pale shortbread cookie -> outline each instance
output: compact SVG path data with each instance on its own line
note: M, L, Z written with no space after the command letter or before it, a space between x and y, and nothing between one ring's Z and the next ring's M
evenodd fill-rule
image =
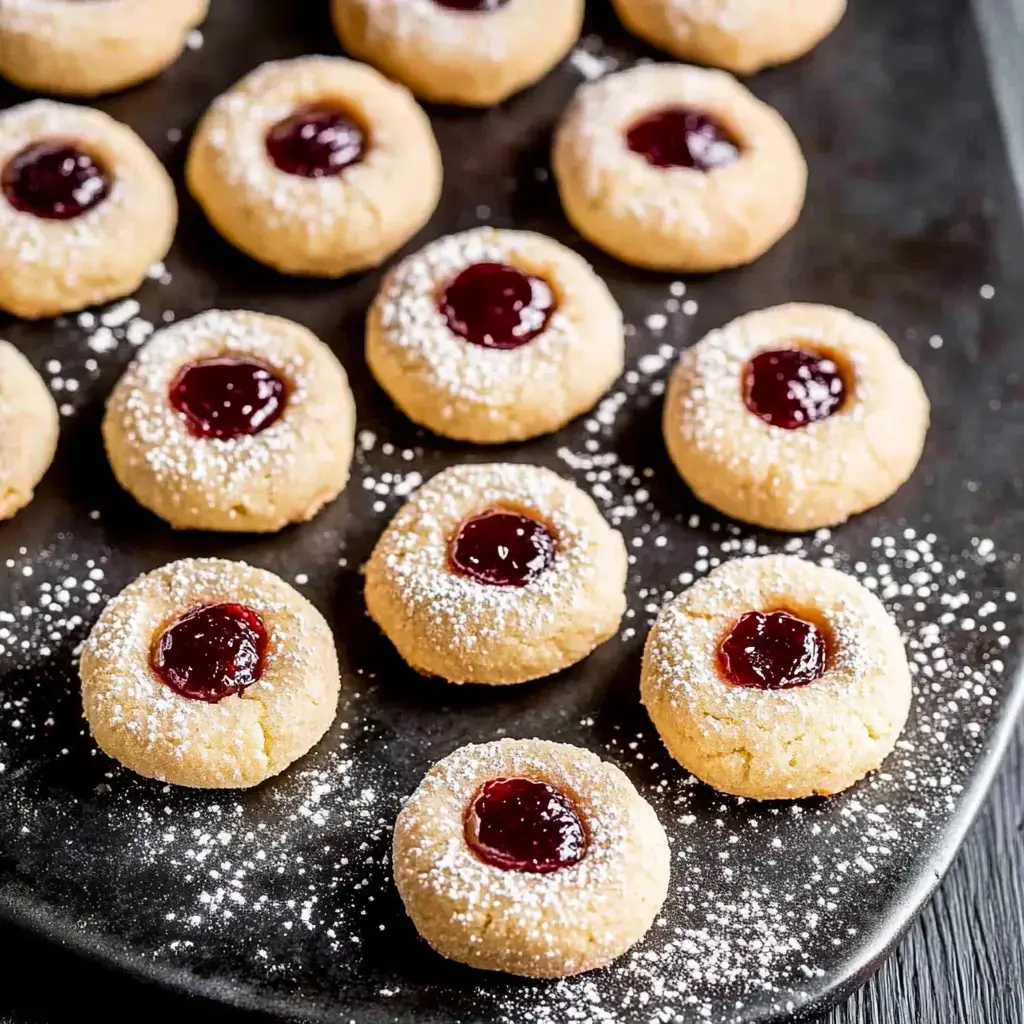
M417 671L455 683L512 684L546 676L575 664L615 633L625 609L626 550L621 536L605 522L592 499L570 482L545 468L514 464L454 466L431 479L396 514L375 547L365 571L365 594L369 612L405 660ZM547 568L523 587L490 585L455 573L450 566L450 545L464 522L493 508L528 514L548 526L556 538L553 557Z
M740 74L752 73L764 67L789 62L808 52L835 28L845 11L846 0L612 0L621 21L630 31L679 59L724 68Z
M52 462L59 434L59 416L56 404L45 382L29 361L10 343L0 339L0 520L10 518L31 501L34 489Z
M729 516L764 527L797 532L834 525L887 499L910 477L920 458L929 422L929 403L918 375L901 357L898 348L880 328L846 311L822 305L790 304L750 313L713 332L683 354L669 381L663 415L663 433L673 463L698 498ZM759 352L797 347L834 361L846 386L846 399L832 415L794 430L769 424L746 408L742 384L747 364Z
M0 173L22 152L38 143L72 143L97 162L110 179L109 192L100 203L72 220L45 219L16 208L0 189L0 309L25 318L42 318L76 310L130 294L141 284L149 267L164 257L172 241L177 221L177 205L173 183L158 159L131 129L95 109L37 100L0 112Z
M141 775L178 785L205 788L239 788L253 786L282 771L318 743L335 717L341 681L331 629L316 608L277 575L244 563L211 558L176 561L136 579L105 607L84 645L80 665L83 705L91 733L102 751ZM183 615L199 607L224 603L242 604L259 615L270 636L261 677L241 692L211 703L182 696L158 679L151 666L152 649L161 632Z
M689 771L718 790L753 799L790 799L838 793L880 766L894 747L908 715L912 692L911 679L899 630L878 599L850 576L787 555L729 561L664 607L646 642L641 683L641 698L670 753ZM768 690L735 685L725 680L718 663L718 648L739 618L748 611L787 611L819 627L827 643L826 672L815 681L788 689Z
M442 171L440 154L427 116L404 87L391 82L370 67L339 57L311 57L263 64L213 103L196 131L187 162L187 185L216 229L235 246L259 261L287 274L333 277L379 265L424 226L436 207L440 194ZM322 103L336 105L356 120L369 140L363 158L338 174L316 178L287 173L272 163L266 146L267 132L300 109Z
M582 0L512 0L488 10L456 10L431 0L333 0L332 9L335 27L343 46L353 56L374 65L427 101L472 106L490 106L538 81L566 55L580 34L584 6Z
M800 146L784 118L725 72L672 64L645 64L581 86L557 129L553 151L553 167L565 213L576 229L589 241L627 263L659 271L706 272L750 263L774 244L794 226L804 203L807 172ZM658 167L627 147L626 133L639 121L656 112L681 107L713 116L737 142L740 152L735 162L706 171L687 167Z
M367 318L366 358L378 382L409 418L443 436L480 443L500 443L522 440L554 431L592 407L622 371L624 348L622 314L606 286L583 259L555 241L538 234L485 227L438 239L394 268L385 279ZM506 264L548 283L558 305L543 332L521 347L505 350L483 347L453 333L437 305L446 284L471 265L488 262Z
M326 345L304 327L282 318L251 312L213 310L165 328L151 337L117 384L108 401L102 428L107 454L118 482L145 506L177 528L268 532L311 518L327 502L334 499L347 482L354 445L355 407L344 369ZM251 358L275 371L286 383L284 414L259 433L231 438L196 437L188 429L185 416L169 402L170 387L181 370L192 363L224 356Z
M23 88L49 93L88 97L123 89L155 76L173 62L183 50L187 36L206 16L209 0L104 0L95 3L78 0L1 0L0 5L0 74Z
M649 930L666 897L670 868L670 853L665 833L652 808L619 769L578 747L543 740L504 740L459 748L432 768L398 815L394 833L393 864L395 880L406 909L421 935L439 954L474 967L531 977L562 977L605 966L631 948ZM479 860L465 840L464 815L480 785L495 778L525 778L547 783L571 798L589 835L586 855L577 863L546 874L504 870Z

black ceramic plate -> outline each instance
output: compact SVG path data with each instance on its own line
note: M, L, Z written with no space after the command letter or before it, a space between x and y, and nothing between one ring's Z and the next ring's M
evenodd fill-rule
M837 32L809 58L752 79L751 87L792 122L811 164L808 203L798 228L752 268L684 282L631 270L582 245L564 221L546 167L551 127L586 69L656 56L623 34L602 2L592 4L582 55L512 102L490 112L431 111L446 163L444 202L417 243L483 221L544 231L582 249L608 281L630 321L629 371L600 409L549 440L496 452L449 444L411 427L373 384L362 359L362 321L380 274L333 283L287 281L244 259L214 235L187 197L166 284L154 279L138 295L143 319L237 305L284 314L315 329L345 361L357 395L362 444L348 492L311 523L269 539L172 533L117 489L104 460L98 430L103 400L145 329L140 320L103 331L85 320L0 326L51 380L66 408L60 452L33 505L0 529L4 570L0 691L0 910L8 919L172 987L305 1019L371 1022L758 1021L815 1010L855 986L876 965L944 872L986 789L1020 702L1019 667L1022 506L1019 325L1024 321L1024 238L974 27L960 4L918 0L858 0ZM476 973L439 959L414 935L389 880L388 845L395 812L430 764L460 744L504 735L545 737L582 744L621 764L655 806L673 842L673 887L662 917L642 945L610 969L565 982L540 984ZM697 784L666 757L636 697L642 639L661 601L722 559L769 548L834 561L876 588L904 629L918 687L907 732L883 771L834 800L759 806L720 796ZM104 601L141 571L184 555L216 554L250 560L293 580L332 620L346 680L337 723L317 749L281 777L251 792L188 793L138 779L96 752L81 722L73 652ZM699 508L668 465L659 436L659 392L676 353L734 315L793 298L838 303L883 325L924 377L935 416L921 468L889 503L834 532L796 540L739 529ZM500 693L448 686L411 675L364 616L359 570L381 528L416 481L453 462L499 458L547 463L590 488L631 545L630 612L621 634L570 673ZM210 99L263 60L337 49L322 5L215 0L203 43L157 81L101 105L136 128L179 176L190 130ZM26 98L6 88L2 106Z

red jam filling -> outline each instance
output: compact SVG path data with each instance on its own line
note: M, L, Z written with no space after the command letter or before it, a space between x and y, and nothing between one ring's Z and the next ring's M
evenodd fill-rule
M271 159L278 168L288 174L310 178L317 178L338 175L348 167L361 161L365 155L368 140L365 130L350 116L343 111L327 104L314 104L297 110L269 130L266 139L266 148Z
M524 586L541 574L550 564L555 550L555 539L545 524L528 516L502 509L492 509L468 520L462 524L450 548L450 564L455 572L481 583L500 586Z
M0 186L9 203L18 210L43 219L68 220L77 217L98 206L110 194L111 178L92 157L71 143L62 141L42 141L28 145L9 160L0 174Z
M734 685L768 690L785 689L806 685L820 678L825 671L827 651L821 632L814 624L784 611L765 612L751 611L741 616L719 648L718 656L721 669L728 681Z
M229 439L256 434L266 429L280 418L286 405L285 383L272 369L249 359L225 356L198 361L183 367L171 384L169 395L172 406L184 416L188 430L194 437L205 438Z
M449 9L464 12L478 12L485 13L496 10L504 6L510 0L433 0L437 5Z
M653 166L661 168L674 167L689 168L707 172L732 163L739 159L741 150L738 143L722 125L708 114L683 107L669 107L649 114L633 124L626 133L626 142L629 149L642 156Z
M158 678L173 691L186 698L215 703L232 694L237 694L261 678L268 641L268 633L260 615L242 604L225 603L199 607L185 614L161 633L153 647L151 659L152 667Z
M577 864L587 853L587 836L582 820L571 798L548 783L522 778L497 778L484 783L473 797L465 816L465 836L470 848L485 863L501 869L533 873L548 873Z
M800 349L782 349L763 352L755 356L746 367L743 390L745 404L749 410L771 425L791 430L825 419L837 411L844 401L846 388L838 366L833 359Z
M526 344L544 331L556 306L553 290L542 278L528 275L511 266L492 262L483 262L469 266L448 283L439 301L439 309L453 333L476 345L497 349L514 349Z

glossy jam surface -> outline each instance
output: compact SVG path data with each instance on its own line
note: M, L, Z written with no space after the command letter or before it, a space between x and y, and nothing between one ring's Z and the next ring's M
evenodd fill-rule
M437 5L452 10L464 12L474 12L485 13L496 10L504 6L510 0L433 0Z
M550 286L541 278L528 275L511 266L492 262L483 262L469 266L448 283L439 301L439 309L453 333L478 346L499 349L514 349L526 344L543 332L556 306L554 295Z
M545 524L533 518L504 509L492 509L463 523L450 547L450 561L453 571L485 584L503 586L524 586L542 573L549 565L554 554L555 539Z
M484 783L476 793L465 814L465 835L470 848L485 863L506 870L535 873L548 873L574 865L584 858L587 848L587 834L579 813L570 797L547 783L523 778L497 778Z
M43 219L68 220L77 217L98 206L109 194L111 183L109 175L92 157L71 143L56 140L35 142L23 149L10 159L0 173L0 185L8 202L18 210Z
M774 690L802 686L819 679L825 671L827 653L825 641L816 625L784 611L764 612L752 611L742 615L720 646L718 654L720 666L727 680L737 686Z
M678 167L707 171L730 164L739 159L741 147L721 124L708 114L681 107L672 107L653 112L633 124L626 133L626 141L630 150L642 156L652 165L659 168Z
M152 667L159 679L182 697L213 703L240 692L261 678L268 639L266 627L257 612L241 604L225 603L201 606L184 615L160 634L152 650Z
M350 116L340 109L324 104L316 104L299 109L271 128L266 137L266 148L271 159L279 169L289 174L310 178L334 176L364 159L367 143L365 130Z
M256 434L272 425L282 414L286 405L285 383L274 371L264 365L248 359L233 357L219 357L188 364L178 374L170 387L170 400L173 407L184 415L189 432L199 438L229 439Z
M802 349L782 349L763 352L754 357L746 367L744 383L744 401L749 410L771 425L792 430L827 418L840 408L845 398L845 384L835 360Z

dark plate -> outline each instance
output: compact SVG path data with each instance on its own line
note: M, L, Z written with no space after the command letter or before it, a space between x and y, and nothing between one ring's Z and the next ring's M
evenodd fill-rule
M32 506L0 530L5 571L0 739L0 909L6 918L145 977L218 1000L319 1020L372 1022L757 1021L820 1007L855 987L877 964L942 875L982 799L1020 703L1021 567L1013 554L1022 533L1020 326L1024 321L1024 237L974 26L960 3L858 0L838 32L805 61L755 77L751 87L790 118L812 169L807 208L797 229L754 267L689 282L679 310L668 278L632 271L583 246L637 327L629 342L629 372L600 411L551 439L495 453L444 442L411 428L373 384L362 359L362 317L381 276L374 272L340 283L287 281L245 260L218 238L186 197L168 284L148 283L139 295L145 317L239 305L283 314L313 327L344 359L357 395L363 446L349 491L311 523L268 538L171 533L117 489L104 460L98 429L103 400L134 347L123 337L112 351L76 321L30 325L7 320L0 327L48 376L65 382L58 399L69 404L59 456ZM460 744L502 735L545 737L588 745L623 766L657 808L674 844L673 888L662 918L639 949L608 970L561 983L539 984L476 973L439 959L415 937L388 878L389 836L398 805L432 762ZM636 697L642 639L661 600L720 558L787 546L847 568L877 588L905 631L918 687L907 733L884 770L840 797L797 805L755 805L714 795L667 759ZM295 581L330 618L339 640L345 683L337 724L314 752L278 779L247 793L177 791L136 778L96 752L80 721L73 653L103 601L142 571L177 557L212 553L250 560ZM659 436L659 389L677 351L740 312L793 298L838 303L884 325L922 375L935 407L926 453L916 476L886 505L834 532L796 541L722 524L696 505L667 463ZM588 485L626 536L635 557L623 635L563 676L501 692L451 688L412 675L364 617L359 567L405 489L451 462L498 458L544 462ZM576 246L545 171L551 128L581 76L569 62L539 86L493 112L432 111L448 173L441 209L417 243L482 221L542 230ZM158 81L101 105L139 130L179 177L190 129L210 99L262 60L336 49L323 6L219 0L204 31L206 41ZM625 63L652 55L627 37L602 4L589 14L590 48ZM3 106L24 98L6 87Z

